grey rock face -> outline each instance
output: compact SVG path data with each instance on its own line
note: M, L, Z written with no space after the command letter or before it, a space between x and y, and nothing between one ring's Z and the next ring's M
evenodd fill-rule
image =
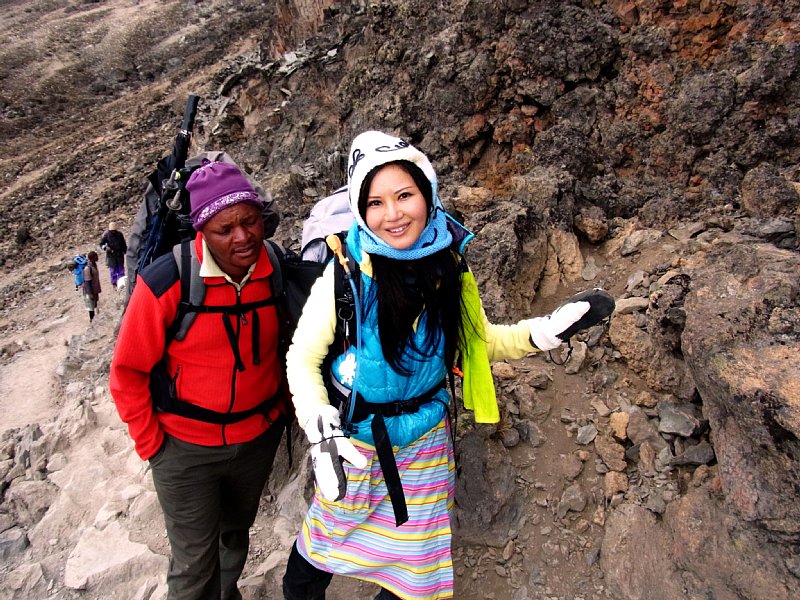
M695 290L686 297L687 321L682 337L682 346L703 400L704 413L712 429L722 485L727 497L742 517L778 534L800 535L800 509L792 497L800 482L800 402L795 383L800 376L800 362L793 359L800 351L798 331L774 336L768 326L771 314L780 307L796 307L800 296L800 260L795 254L764 245L755 245L746 250L737 246L726 247L724 252L714 253L694 271Z

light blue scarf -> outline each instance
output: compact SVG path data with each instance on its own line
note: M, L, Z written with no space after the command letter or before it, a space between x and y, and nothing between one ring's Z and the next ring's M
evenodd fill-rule
M414 260L431 255L450 246L453 240L452 236L448 228L447 223L449 217L439 203L439 207L435 207L426 227L418 239L412 246L401 250L391 247L368 229L363 228L355 221L352 226L348 235L354 233L358 235L362 251L398 260Z

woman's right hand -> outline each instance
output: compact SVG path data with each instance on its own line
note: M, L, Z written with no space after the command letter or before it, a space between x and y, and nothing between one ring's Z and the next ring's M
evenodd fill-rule
M341 460L347 460L357 468L362 469L366 467L368 461L346 437L340 427L340 418L338 409L328 404L318 406L303 426L305 432L311 445L312 464L317 484L323 497L330 501L337 501L344 497L347 487L347 481L341 464Z

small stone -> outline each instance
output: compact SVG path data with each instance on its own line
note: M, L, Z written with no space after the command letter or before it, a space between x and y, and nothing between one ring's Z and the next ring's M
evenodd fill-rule
M706 465L699 465L695 470L692 477L692 484L694 487L698 487L702 485L710 476L710 468Z
M637 407L633 407L628 411L629 421L626 430L627 436L635 445L646 441L650 443L655 449L660 450L667 447L667 443L659 433L657 429L648 418L646 413L641 409Z
M604 494L607 499L613 498L616 493L628 491L629 484L626 474L616 471L611 471L605 474L604 483Z
M659 400L649 392L645 390L640 392L634 400L634 404L638 406L643 406L648 408L652 408L656 406Z
M646 272L642 270L638 270L631 274L628 278L626 284L626 291L631 292L638 287L647 287L649 283Z
M514 553L515 545L513 540L509 540L505 546L503 550L502 556L504 561L510 560Z
M492 365L492 374L496 377L502 380L510 380L516 378L517 374L514 368L510 364L503 362L497 362Z
M572 350L564 366L564 372L567 374L576 374L581 370L585 362L588 351L588 347L586 343L581 341L573 341Z
M631 298L624 298L616 300L614 314L621 315L632 313L645 310L649 307L649 298L633 297Z
M524 376L524 380L533 387L539 389L546 389L553 380L552 369L543 367L541 368L532 370Z
M666 510L666 503L661 495L657 493L652 493L648 498L645 504L645 508L656 514L663 514Z
M579 484L572 484L563 492L557 508L557 516L562 519L569 511L580 512L586 507L587 501L587 496Z
M622 445L615 442L610 437L604 436L597 436L594 441L595 448L603 462L610 469L616 471L624 471L627 465L625 458L625 449Z
M639 445L638 462L638 468L642 475L651 477L655 475L656 471L655 465L656 453L652 446L648 442L644 442Z
M616 412L610 415L609 423L612 435L618 440L627 440L627 429L630 417L628 413L624 412Z
M662 472L670 470L674 457L669 446L665 444L665 447L660 450L656 456L655 463L655 467L658 472L662 473Z
M687 448L684 453L671 459L668 464L675 465L702 465L710 463L714 459L715 455L713 448L706 441L702 441L698 444Z
M600 273L601 269L596 265L594 257L587 257L584 267L581 274L583 280L587 281L591 281L595 279Z
M590 424L579 428L576 440L576 444L577 443L581 445L586 445L590 443L594 440L598 433L597 429L594 424Z
M13 527L1 533L0 534L0 558L4 560L14 555L22 553L29 545L29 541L25 532L21 527Z
M520 441L520 435L518 430L512 426L501 431L501 439L503 444L505 448L510 448L514 447L518 445Z
M562 466L565 477L568 481L572 481L578 477L582 471L584 464L579 457L574 454L565 456L563 461Z
M697 406L687 403L681 404L672 402L662 401L657 404L659 420L658 430L662 433L676 434L685 437L689 437L696 433L700 428L701 422L697 415Z
M600 417L606 417L611 414L611 411L603 401L599 399L596 399L591 402L591 405Z
M531 418L536 421L542 421L548 417L552 409L552 406L550 402L539 398L537 398L531 412Z

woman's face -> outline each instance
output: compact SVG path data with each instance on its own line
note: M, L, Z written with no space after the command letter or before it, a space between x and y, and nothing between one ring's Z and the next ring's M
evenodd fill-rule
M400 250L410 248L417 240L427 226L428 210L425 198L408 172L398 165L390 164L380 169L373 177L367 200L365 221L370 230L391 247Z

